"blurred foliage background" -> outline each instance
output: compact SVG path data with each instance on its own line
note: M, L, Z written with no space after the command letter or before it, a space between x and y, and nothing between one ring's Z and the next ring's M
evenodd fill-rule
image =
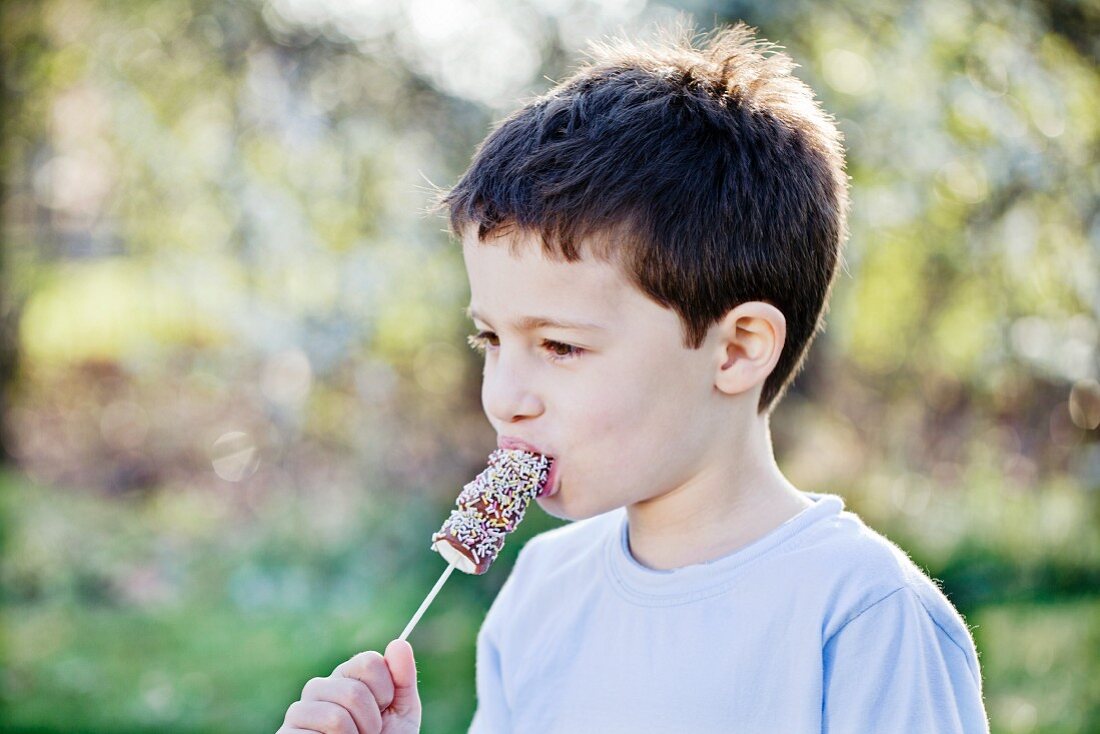
M433 187L452 184L493 122L567 73L589 40L618 31L640 35L686 10L702 29L741 18L786 47L846 134L853 191L851 239L825 331L805 371L772 419L778 459L791 480L805 490L834 492L935 576L974 629L993 729L1003 733L1100 731L1100 166L1100 4L1086 0L866 0L759 2L608 0L5 0L0 6L3 77L0 381L3 417L0 730L14 732L273 732L306 680L396 636L442 567L427 539L495 442L478 402L478 358L463 347L467 292L458 249L427 209ZM522 540L555 522L535 511L487 577L453 579L415 633L426 708L425 732L463 732L473 711L473 637Z

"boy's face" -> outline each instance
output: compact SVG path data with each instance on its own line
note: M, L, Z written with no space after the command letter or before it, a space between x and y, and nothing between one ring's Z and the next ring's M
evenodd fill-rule
M629 283L617 266L586 257L575 264L547 259L537 241L526 233L506 235L480 243L469 233L463 240L464 257L471 290L471 314L486 350L481 404L499 439L512 438L526 442L556 460L557 491L538 500L547 512L560 517L579 519L661 496L699 478L716 455L722 422L728 420L713 379L721 359L710 337L698 351L684 348L680 321L676 313L657 304ZM588 324L570 327L532 322L536 319Z

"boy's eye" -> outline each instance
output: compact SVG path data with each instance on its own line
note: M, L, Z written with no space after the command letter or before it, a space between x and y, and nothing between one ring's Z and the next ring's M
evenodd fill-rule
M550 358L556 361L561 361L579 356L584 350L565 343L549 340L544 340L541 345L550 353ZM499 338L494 332L482 331L467 337L468 344L476 351L482 354L486 353L488 349L499 347Z
M484 354L487 348L498 346L496 335L491 332L484 331L467 336L467 342L475 351Z
M543 345L554 355L558 357L567 357L576 356L580 352L579 348L574 347L570 345L550 340L546 340Z

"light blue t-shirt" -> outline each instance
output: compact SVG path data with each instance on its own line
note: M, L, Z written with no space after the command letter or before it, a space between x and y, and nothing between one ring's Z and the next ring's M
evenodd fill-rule
M528 542L486 618L477 640L477 709L470 731L479 734L568 734L638 732L773 734L830 733L939 734L988 732L978 659L968 627L940 589L896 546L846 510L839 496L805 493L815 503L752 544L717 560L666 572L639 565L628 552L626 512L622 509L547 532Z

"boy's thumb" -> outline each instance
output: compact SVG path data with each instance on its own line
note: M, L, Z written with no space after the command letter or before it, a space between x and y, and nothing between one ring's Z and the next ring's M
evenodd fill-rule
M394 640L387 646L384 656L394 684L394 698L389 708L395 714L415 720L418 725L421 714L421 706L417 686L415 661L411 645L407 641Z

